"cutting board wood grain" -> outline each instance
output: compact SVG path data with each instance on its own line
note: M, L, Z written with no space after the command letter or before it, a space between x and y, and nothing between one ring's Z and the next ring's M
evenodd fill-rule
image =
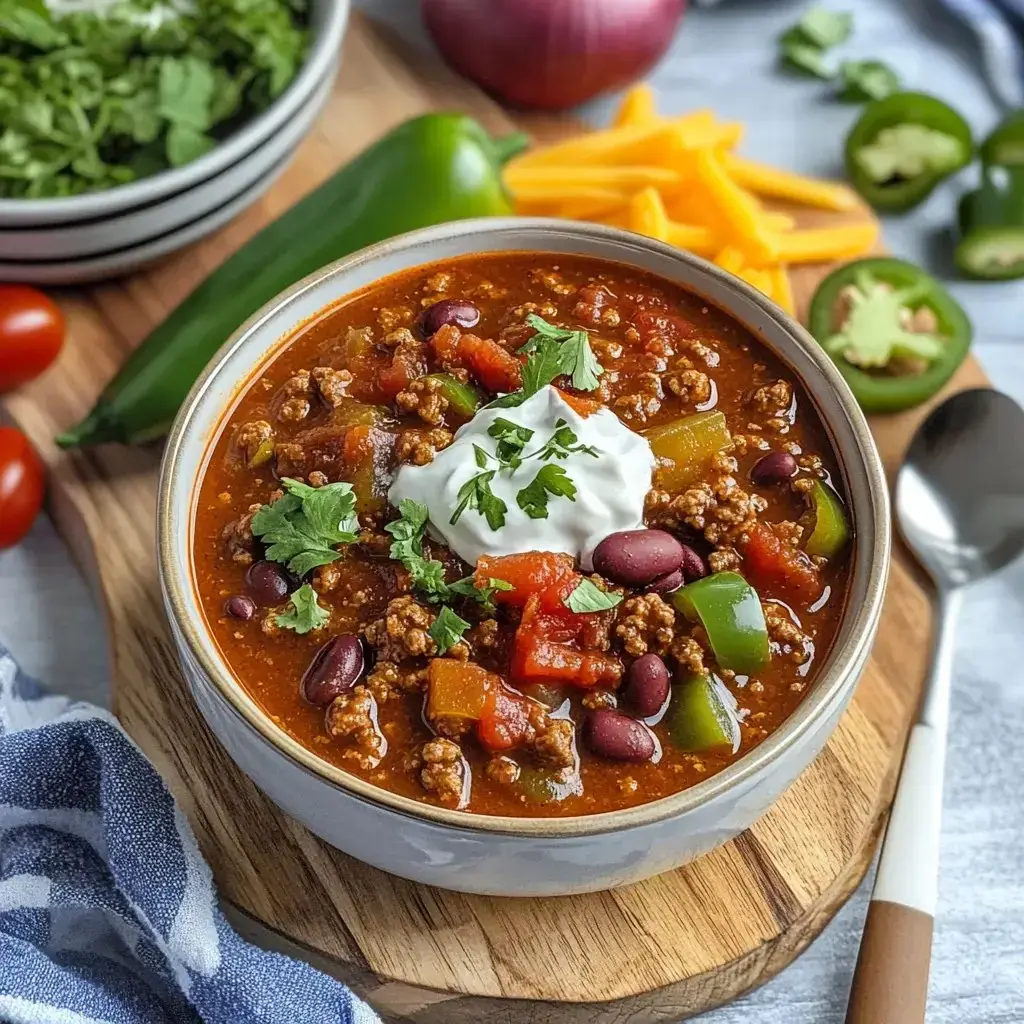
M896 554L878 644L850 707L825 750L775 806L744 835L684 868L615 892L545 900L496 899L455 894L409 883L350 860L283 815L233 766L198 714L179 673L158 595L154 559L154 507L159 448L60 453L51 442L55 433L80 418L132 347L211 270L257 230L396 122L431 109L454 107L473 113L497 133L515 127L508 114L435 63L405 54L381 29L357 17L346 40L338 85L323 115L286 172L256 205L207 241L131 277L58 296L69 322L69 341L57 365L37 383L5 399L5 410L33 439L49 468L51 514L104 602L112 654L114 710L129 733L156 764L185 810L227 902L294 943L365 996L388 1020L433 1024L639 1024L680 1018L722 1003L775 975L813 939L859 882L870 861L893 790L895 774L923 674L930 629L929 606L902 551ZM891 471L924 409L874 422L875 437ZM796 272L793 284L803 308L827 265ZM526 118L519 123L545 138L571 129L566 121ZM958 388L985 382L975 363L967 363L953 385Z

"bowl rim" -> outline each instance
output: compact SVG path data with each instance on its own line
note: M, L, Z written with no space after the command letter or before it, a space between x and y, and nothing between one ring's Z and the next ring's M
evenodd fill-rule
M314 0L310 11L323 11L322 20L310 22L314 29L306 58L285 90L267 107L203 156L180 167L162 171L139 180L100 191L71 196L35 199L0 198L0 222L9 228L59 226L82 220L103 219L114 214L129 212L173 197L237 164L294 116L325 77L333 74L332 65L338 57L350 13L350 0L324 0L320 5Z
M415 230L367 247L315 271L268 302L235 331L213 357L188 394L171 428L161 467L157 505L158 570L167 613L179 643L186 644L191 659L234 713L277 753L345 795L404 816L473 833L572 838L652 824L690 811L749 781L779 759L854 689L869 655L880 617L889 565L891 537L888 490L883 465L862 410L833 362L802 326L752 286L691 253L619 228L550 218L500 217L471 219ZM855 520L872 522L870 548L857 545L854 565L867 563L863 602L844 611L848 624L846 640L831 650L823 672L797 708L757 747L708 779L682 791L632 807L594 814L562 817L524 817L489 815L427 804L379 787L318 757L275 724L222 663L208 652L216 646L201 616L192 617L184 593L195 590L192 559L186 567L176 561L171 526L176 492L187 494L185 514L190 550L200 472L235 400L293 336L297 323L263 351L218 410L216 426L208 432L197 460L183 459L184 439L214 380L228 359L257 336L262 323L310 289L332 277L396 252L419 251L424 258L408 267L430 263L430 245L455 237L494 236L525 230L639 247L687 264L694 272L712 277L727 293L738 292L800 347L832 393L839 408L827 416L820 407L820 398L782 354L775 354L808 389L834 446L829 420L842 416L854 440L866 483L867 507L854 507ZM773 348L734 308L719 305L764 344Z

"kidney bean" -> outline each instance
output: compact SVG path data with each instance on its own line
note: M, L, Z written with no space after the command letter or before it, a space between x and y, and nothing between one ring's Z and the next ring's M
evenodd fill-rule
M425 337L430 338L444 325L453 325L465 329L473 328L480 320L480 310L469 301L460 299L444 299L426 308L420 315L420 330Z
M682 571L685 583L689 583L702 578L708 574L708 568L702 556L691 546L683 544L683 554Z
M655 579L645 589L645 593L656 594L665 594L670 593L680 588L685 583L684 570L680 568Z
M326 707L338 696L351 690L364 671L365 663L363 648L358 637L348 634L343 634L331 638L317 651L301 679L301 691L306 700L317 706Z
M650 759L655 751L655 740L649 728L641 722L615 710L597 710L588 713L584 721L582 738L586 747L596 754L614 760L641 762Z
M250 597L243 595L233 595L226 600L225 607L225 611L227 615L233 618L245 621L250 620L255 613L256 609L255 603Z
M683 564L684 553L682 544L668 532L655 529L642 529L617 532L606 537L596 548L593 555L594 570L613 582L633 587L643 586L679 568Z
M629 708L641 718L649 718L656 714L664 705L669 694L671 683L669 671L661 657L653 653L648 653L634 661L627 671L623 697Z
M262 560L253 563L246 572L246 585L252 596L259 605L269 606L280 604L297 585L292 576L284 567L270 561Z
M796 460L790 453L782 451L773 451L761 458L752 468L750 472L750 479L756 484L765 486L782 483L786 481L796 474L798 467Z

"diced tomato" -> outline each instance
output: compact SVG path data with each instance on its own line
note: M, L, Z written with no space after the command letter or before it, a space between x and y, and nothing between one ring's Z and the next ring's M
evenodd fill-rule
M509 353L494 340L481 338L475 335L468 334L462 336L458 344L458 356L484 387L493 392L509 392L517 390L522 386L521 365L518 359Z
M572 394L562 390L558 389L560 397L581 416L586 417L603 408L599 402Z
M416 354L400 347L394 353L391 364L380 371L378 377L380 391L389 400L393 400L398 393L407 388L410 382L426 372L426 368Z
M542 682L562 682L585 687L615 682L620 678L622 669L618 660L600 652L579 651L571 645L578 640L586 622L586 617L572 612L563 605L554 610L544 607L553 590L560 591L564 584L557 584L542 594L532 595L528 601L515 637L510 668L511 678L518 684Z
M495 692L493 702L477 723L477 736L482 745L492 751L507 750L518 746L526 740L530 733L529 704L526 699L499 687Z
M494 596L496 603L524 607L531 595L546 591L554 585L575 575L573 559L569 555L550 552L533 551L523 553L500 556L483 555L478 561L475 575L478 586L485 586L490 578L502 579L512 585L513 591L497 591Z
M806 554L781 541L766 523L758 523L742 548L745 574L755 586L768 590L785 591L804 600L814 600L822 593L822 584L819 574Z
M431 339L431 344L439 360L443 362L452 362L457 360L459 342L461 338L461 330L453 324L445 324L435 332Z

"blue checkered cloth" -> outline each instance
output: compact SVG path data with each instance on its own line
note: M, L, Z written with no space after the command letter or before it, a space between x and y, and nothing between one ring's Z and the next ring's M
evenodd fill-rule
M109 714L88 704L45 693L22 673L0 644L0 1020L14 1024L272 1024L380 1024L380 1018L342 984L300 962L253 947L234 933L220 913L211 875L190 828L155 770Z
M977 38L981 51L984 68L991 89L1000 102L1011 108L1024 107L1024 0L937 0L968 24Z

